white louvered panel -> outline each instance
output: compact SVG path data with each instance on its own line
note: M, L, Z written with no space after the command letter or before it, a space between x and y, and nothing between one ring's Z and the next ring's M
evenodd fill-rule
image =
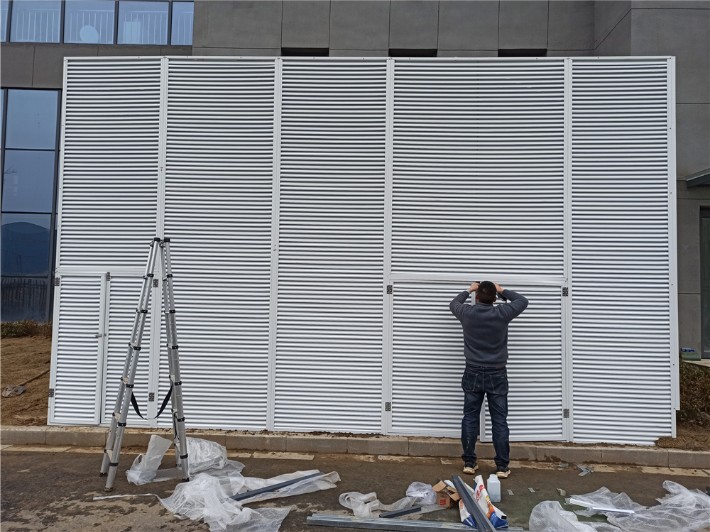
M50 422L56 424L95 424L99 422L97 414L97 403L100 397L99 380L100 342L99 338L101 309L100 298L102 278L97 277L62 277L58 289L59 293L54 313L54 326L57 330L55 348L52 359L54 398L50 400Z
M671 357L678 355L671 353L671 258L669 254L669 203L668 72L666 59L573 61L572 152L572 334L573 352L574 440L582 442L598 441L651 444L657 437L671 434L673 421Z
M511 289L527 297L529 301L529 307L509 325L509 359L507 367L509 382L509 417L510 439L514 441L539 441L563 439L563 397L565 384L563 375L561 287L519 286L510 285ZM489 440L492 436L490 417L486 409L485 437Z
M266 429L267 407L272 208L275 64L273 60L170 59L167 122L167 156L165 198L165 236L170 237L175 290L177 334L180 354L186 422L189 427L209 427L255 429ZM167 355L162 340L160 396L165 394L169 385ZM170 423L169 416L163 416L160 423Z
M314 430L374 432L381 431L383 307L384 202L386 106L386 62L382 60L328 60L284 60L281 144L277 338L275 380L275 428L279 430Z
M108 288L108 298L106 330L107 340L106 358L104 376L104 388L103 423L110 423L116 402L117 395L128 354L128 347L132 337L134 322L141 294L143 279L139 277L120 277L112 275ZM133 393L144 417L148 417L148 398L149 388L151 352L150 338L152 319L160 319L160 299L156 302L152 296L141 341L141 349L134 381ZM128 422L130 426L146 425L148 423L141 419L130 405L128 412ZM156 295L154 289L151 296Z
M560 59L531 61L481 60L395 60L393 169L392 272L494 272L499 275L514 274L561 275L563 271L564 117L564 62Z
M60 225L58 241L59 267L88 266L142 266L145 260L143 243L155 237L156 217L160 91L160 58L142 59L135 58L116 60L94 60L68 59L65 93L66 100L62 160Z
M398 282L393 285L392 373L392 433L452 436L459 436L463 404L463 393L461 389L461 379L465 365L461 324L449 310L449 302L462 290L461 286L448 283L430 283Z

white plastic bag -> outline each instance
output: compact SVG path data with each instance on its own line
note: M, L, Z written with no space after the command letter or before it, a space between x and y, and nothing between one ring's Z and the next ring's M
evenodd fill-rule
M420 482L412 482L406 491L406 496L417 499L417 504L422 505L431 505L436 503L436 494L431 485Z
M364 494L357 492L347 492L341 494L339 498L340 504L345 507L351 509L356 517L377 517L380 511L395 511L412 507L417 499L410 497L405 497L396 501L389 505L381 503L378 499L375 492Z
M188 463L188 468L190 476L208 469L221 469L227 464L227 452L225 447L216 442L209 440L187 437Z
M151 435L147 450L145 455L139 454L134 461L131 467L126 473L129 482L138 485L149 483L155 478L163 457L165 453L171 445L171 441L156 435Z

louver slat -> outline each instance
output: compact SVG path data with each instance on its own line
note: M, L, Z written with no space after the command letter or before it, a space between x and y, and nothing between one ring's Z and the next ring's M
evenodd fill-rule
M278 289L278 320L275 368L275 428L279 430L312 430L380 432L382 376L384 207L386 79L386 61L330 61L284 60L281 142Z
M112 275L108 289L107 324L106 328L107 340L104 389L103 422L110 423L114 409L118 390L128 354L128 346L132 337L134 321L140 297L143 278L120 277ZM142 414L146 417L150 416L148 399L150 375L151 345L151 324L153 319L160 318L160 301L154 301L155 290L153 290L142 338L133 391ZM128 421L132 427L148 424L138 416L131 407L128 412Z
M169 59L165 196L165 236L170 237L174 278L177 329L183 385L185 413L190 427L216 427L260 430L266 428L268 380L269 316L271 253L275 61L246 61L173 58ZM166 394L169 384L164 331L161 342L160 397ZM163 416L161 423L170 424L169 416Z
M509 362L507 367L510 387L508 420L511 441L563 440L563 399L564 391L562 341L562 312L560 287L510 286L514 290L526 295L530 304L523 314L514 320L509 327ZM485 432L486 439L490 440L492 436L490 417L487 413Z
M574 440L582 442L600 441L649 444L660 436L672 433L671 315L670 297L671 261L669 242L670 212L668 176L669 139L668 134L668 69L666 60L638 61L638 68L631 68L627 61L591 61L575 60L573 64L572 150L572 318L574 422Z
M100 355L101 277L63 277L57 290L54 321L55 335L52 375L52 385L54 396L49 403L49 422L56 424L98 424L97 402L101 392L99 385Z
M104 61L73 59L67 63L63 137L60 217L58 243L58 267L143 266L145 259L145 244L155 236L157 209L157 190L160 94L160 58L141 58Z
M502 61L439 61L395 60L394 101L392 259L392 272L494 272L498 275L512 274L561 276L563 272L564 128L564 63L560 60L513 64Z

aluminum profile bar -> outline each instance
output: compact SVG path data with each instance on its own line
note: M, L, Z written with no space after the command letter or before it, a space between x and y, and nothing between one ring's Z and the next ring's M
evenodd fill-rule
M471 528L461 523L417 520L417 521L398 519L362 518L358 517L329 514L315 514L307 518L307 524L317 526L323 526L345 528L353 528L377 530L404 531L415 531L419 532L426 531L437 532L443 530L471 531Z
M467 487L463 481L459 476L453 476L452 480L466 508L474 519L477 525L478 530L494 532L495 528L487 517L483 513L481 509L473 499Z
M287 486L292 485L304 480L324 475L324 473L318 472L297 478L261 488L238 494L232 496L231 499L238 501L241 501L252 497L262 493L271 492Z

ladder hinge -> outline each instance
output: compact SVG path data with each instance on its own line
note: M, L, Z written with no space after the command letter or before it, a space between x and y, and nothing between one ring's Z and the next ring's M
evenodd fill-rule
M562 287L562 296L564 297L568 297L569 293L568 287Z
M60 286L60 277L55 277L54 280L54 286Z
M152 393L149 393L148 401L151 402L155 401L155 393L151 392Z
M156 288L159 286L159 282L157 278L154 278L153 281L153 287L157 287Z
M393 285L387 285L387 294L392 294L393 292Z
M391 411L391 402L386 402L385 405L385 411Z
M52 388L49 389L48 397L52 398L53 396L54 398L55 390Z
M106 272L105 278L107 282L110 282L111 280L111 274L110 272Z
M566 408L567 409L563 409L563 418L569 418L570 410Z

